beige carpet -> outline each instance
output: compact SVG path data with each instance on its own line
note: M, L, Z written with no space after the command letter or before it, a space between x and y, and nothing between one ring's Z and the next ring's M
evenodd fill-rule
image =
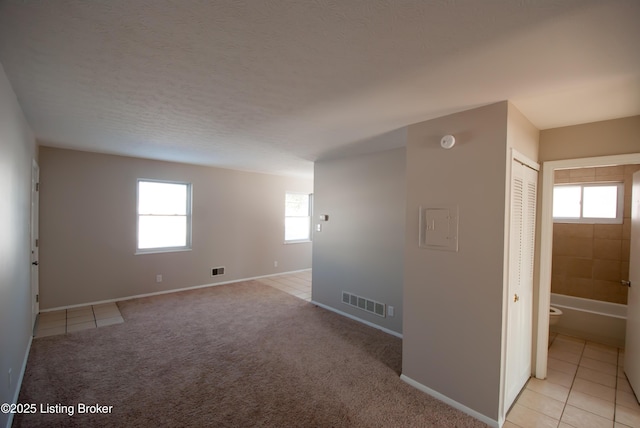
M35 403L38 407L36 414L15 415L14 427L400 427L479 427L485 424L401 382L401 340L328 311L255 281L251 281L122 302L118 304L126 323L64 335L34 339L19 399L19 403ZM108 414L77 414L78 404L114 406ZM40 406L71 405L75 414L40 414Z

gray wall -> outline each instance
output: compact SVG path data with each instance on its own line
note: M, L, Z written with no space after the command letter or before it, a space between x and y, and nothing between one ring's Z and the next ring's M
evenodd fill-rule
M323 228L321 232L314 232L313 253L313 300L398 333L402 332L403 303L402 299L405 214L405 149L401 148L370 154L316 162L314 174L314 224L321 223ZM396 316L383 318L341 303L342 290L394 306ZM329 214L329 222L318 222L319 214Z
M41 147L40 252L41 307L45 309L119 298L309 268L311 264L311 243L284 244L284 198L287 191L312 192L312 181L278 176L61 149ZM135 255L136 243L136 183L138 178L184 181L193 183L193 227L192 251ZM210 267L226 266L226 275L210 278ZM156 283L156 274L162 274L164 282Z
M36 155L36 146L35 141L1 65L0 68L0 201L0 282L0 403L11 403L16 395L20 373L24 363L32 332L31 315L30 262L30 197L32 160ZM0 412L0 426L6 426L9 415ZM8 369L12 370L12 385L8 384Z
M498 420L502 360L501 355L504 275L506 179L507 175L507 101L416 124L409 127L407 151L407 185L404 308L403 375L493 420ZM459 204L459 252L449 252L418 248L418 207L431 204ZM458 141L452 150L443 150L439 143L441 136L454 134Z

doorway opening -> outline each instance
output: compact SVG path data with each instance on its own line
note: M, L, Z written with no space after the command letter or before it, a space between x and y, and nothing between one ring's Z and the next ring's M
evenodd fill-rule
M535 353L535 363L534 376L539 379L544 379L547 375L548 347L549 339L549 310L551 299L552 259L553 227L553 193L556 170L610 166L634 164L640 164L640 153L631 154L586 158L544 162L543 166L542 183L541 187L542 193L540 216L540 254L537 315Z

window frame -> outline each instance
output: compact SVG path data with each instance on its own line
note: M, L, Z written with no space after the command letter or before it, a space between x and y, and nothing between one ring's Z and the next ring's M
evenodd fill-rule
M313 235L312 231L313 225L312 226L313 208L313 193L301 192L290 191L286 191L285 194L284 209L285 207L284 218L284 243L286 244L307 243L312 241L312 237ZM309 218L309 222L308 237L303 239L286 239L286 218ZM308 216L288 216L286 211L286 207L287 195L304 195L308 197Z
M617 182L595 182L573 183L557 183L553 185L554 192L557 187L568 187L566 186L580 187L580 217L556 217L552 215L553 223L566 223L589 224L622 224L624 219L624 182L615 181ZM594 217L584 217L583 212L584 188L603 187L610 187L612 186L617 187L616 214L616 218Z
M192 247L192 202L193 184L189 182L170 180L154 179L138 178L136 181L136 237L135 235L136 244L135 255L174 252L191 251ZM140 214L139 210L140 196L140 182L161 183L163 184L182 185L186 186L186 208L184 217L186 217L186 240L184 246L155 247L153 248L139 248L140 218L149 214Z

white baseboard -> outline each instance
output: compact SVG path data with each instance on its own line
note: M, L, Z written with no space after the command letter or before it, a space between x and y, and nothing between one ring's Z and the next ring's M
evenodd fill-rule
M364 324L369 326L380 330L391 335L398 337L402 339L403 335L402 334L386 328L371 322L362 319L347 313L339 310L327 305L312 300L310 303L318 306L346 317Z
M50 308L41 310L42 313L66 309L70 309L79 307L109 303L135 299L179 292L217 286L222 285L259 279L307 271L311 270L310 268L308 269L303 269L297 270L264 275L246 278L236 279L228 281L200 285L182 288L161 291L117 298L83 303L65 306Z
M499 422L488 417L436 391L414 380L403 374L400 377L404 382L425 393L475 418L494 428L499 428Z
M30 335L23 360L22 366L17 380L16 389L12 402L12 404L16 404L18 401L19 395L21 388L22 383L26 369L28 358L33 339L33 335ZM14 416L14 413L9 413L6 428L11 428Z

